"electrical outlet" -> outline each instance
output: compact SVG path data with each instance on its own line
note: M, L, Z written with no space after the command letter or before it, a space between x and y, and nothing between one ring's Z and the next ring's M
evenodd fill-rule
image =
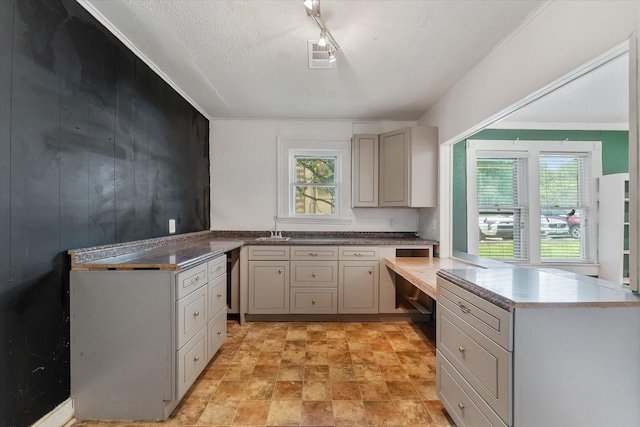
M169 232L170 234L174 234L176 231L176 224L175 219L169 219Z
M388 226L391 228L395 227L395 218L388 218Z

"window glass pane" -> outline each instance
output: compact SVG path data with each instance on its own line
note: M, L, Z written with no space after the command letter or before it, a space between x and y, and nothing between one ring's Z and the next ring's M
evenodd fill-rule
M540 201L541 212L540 229L541 240L540 253L541 261L562 260L587 261L589 240L586 226L588 222L589 186L589 172L586 161L588 156L580 154L546 154L539 157Z
M335 215L335 198L336 188L332 186L311 186L298 185L294 186L295 198L295 214Z
M514 159L497 159L483 158L477 160L477 188L478 206L513 206L517 204L515 201L517 168Z
M523 260L527 258L525 241L527 241L527 237L525 233L526 227L526 212L521 209L513 209L508 211L502 210L498 211L484 210L479 212L479 236L478 255L486 258L519 260Z
M315 157L300 157L296 156L295 160L296 164L296 176L295 174L296 183L307 184L331 184L335 183L335 170L336 158L334 157L323 158Z

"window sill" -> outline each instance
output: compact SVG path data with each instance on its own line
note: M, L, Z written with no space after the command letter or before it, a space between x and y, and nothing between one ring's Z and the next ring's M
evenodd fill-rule
M347 225L351 224L353 220L350 218L327 218L315 217L311 218L293 217L278 217L278 222L286 224L322 224Z

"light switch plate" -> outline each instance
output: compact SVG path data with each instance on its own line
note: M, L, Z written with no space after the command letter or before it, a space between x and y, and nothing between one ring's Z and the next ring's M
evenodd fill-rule
M174 234L176 232L176 228L175 219L169 219L169 232L170 234Z

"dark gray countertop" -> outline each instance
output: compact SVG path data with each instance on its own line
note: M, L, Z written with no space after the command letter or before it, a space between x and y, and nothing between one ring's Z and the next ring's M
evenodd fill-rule
M287 233L291 240L257 241L256 238L269 236L263 232L221 231L202 231L139 241L70 250L73 270L146 269L179 270L245 245L353 245L379 246L383 245L404 246L425 246L437 244L437 241L421 239L412 233L376 233L354 232L339 233L331 232L293 232Z

